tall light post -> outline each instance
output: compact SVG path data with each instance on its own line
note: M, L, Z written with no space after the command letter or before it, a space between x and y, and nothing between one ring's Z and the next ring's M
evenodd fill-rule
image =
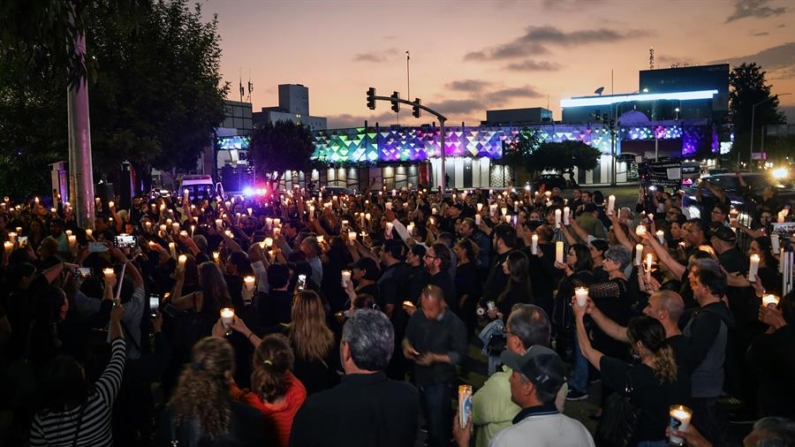
M753 151L755 123L755 111L756 107L781 96L791 95L788 93L783 93L775 96L771 96L753 105L752 110L751 131L750 135L749 160L749 172L753 171L752 170L753 162ZM738 159L739 157L739 151L738 153Z

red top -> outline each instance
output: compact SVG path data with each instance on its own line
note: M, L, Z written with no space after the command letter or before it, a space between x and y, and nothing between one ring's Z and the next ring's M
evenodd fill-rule
M283 402L276 404L272 404L262 401L260 397L255 393L247 389L240 389L234 382L230 386L230 393L233 399L240 401L260 411L273 424L278 444L279 447L288 447L293 420L295 416L307 397L307 393L303 384L290 371L286 371L286 375L288 386Z

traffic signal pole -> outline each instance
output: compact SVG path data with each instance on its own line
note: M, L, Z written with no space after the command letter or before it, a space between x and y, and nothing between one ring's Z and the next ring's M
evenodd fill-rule
M435 116L440 121L440 178L441 194L444 195L446 191L445 142L445 125L447 118L440 113L428 107L421 104L421 100L417 97L414 102L406 100L400 98L398 92L393 92L392 96L377 96L375 88L370 87L367 92L367 105L371 110L375 110L375 101L389 101L392 105L392 110L398 113L400 104L404 104L412 106L413 110L413 116L419 119L421 109Z

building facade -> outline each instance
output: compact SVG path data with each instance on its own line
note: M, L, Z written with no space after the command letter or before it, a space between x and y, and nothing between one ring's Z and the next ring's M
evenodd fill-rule
M290 121L307 126L313 131L322 130L327 128L327 119L323 117L311 116L309 109L309 92L308 88L300 84L283 84L278 86L279 102L279 106L262 108L260 112L253 112L253 122L255 126L262 123L274 123L278 121Z

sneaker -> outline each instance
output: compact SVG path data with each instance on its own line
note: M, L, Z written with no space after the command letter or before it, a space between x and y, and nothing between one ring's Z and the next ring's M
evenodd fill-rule
M578 401L588 399L589 395L587 392L582 392L572 389L571 388L568 392L566 399L568 401Z

